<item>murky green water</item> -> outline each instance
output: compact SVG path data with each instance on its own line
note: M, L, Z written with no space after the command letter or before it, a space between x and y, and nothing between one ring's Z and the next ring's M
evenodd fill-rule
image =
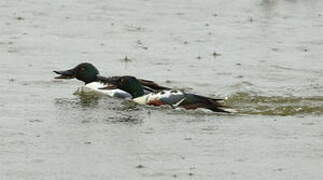
M323 50L323 2L316 0L239 0L232 2L221 0L186 1L124 0L113 1L41 0L5 0L0 3L0 179L164 179L322 179L323 145L322 117L323 107ZM161 108L141 106L110 97L76 96L72 94L82 83L75 80L65 81L54 80L52 70L66 69L85 61L94 63L103 75L109 76L126 74L153 80L164 85L211 97L227 97L225 103L240 111L236 114L228 115L195 111L180 111L165 107Z
M241 114L253 114L279 116L307 115L321 115L323 112L323 96L302 97L288 96L287 97L281 96L262 96L254 95L251 93L246 93L240 92L229 97L225 102L230 106L235 107L235 109L238 109Z

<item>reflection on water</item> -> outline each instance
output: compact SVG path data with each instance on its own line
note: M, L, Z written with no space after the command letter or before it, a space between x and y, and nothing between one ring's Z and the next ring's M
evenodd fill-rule
M140 118L140 113L143 113L141 106L131 101L115 98L91 95L87 94L83 94L73 98L55 98L55 105L58 109L58 113L65 117L70 117L70 119L78 119L82 124L91 123L97 123L99 119L105 123L114 123L137 124L142 123L142 118Z
M144 121L142 119L136 116L132 115L129 115L123 114L119 117L113 118L113 119L111 118L105 122L110 123L123 123L131 125L132 124L140 124Z
M60 107L73 107L82 107L95 108L99 103L99 97L95 96L79 96L79 98L56 98L55 100L55 104Z

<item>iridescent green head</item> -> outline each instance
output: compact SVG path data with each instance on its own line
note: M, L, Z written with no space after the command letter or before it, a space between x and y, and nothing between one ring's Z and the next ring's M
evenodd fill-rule
M55 77L55 79L70 79L75 78L84 82L87 84L92 82L97 81L97 76L99 73L99 72L96 67L89 63L82 63L71 69L63 71L53 71L61 76Z
M109 79L108 82L109 83L113 85L117 88L127 92L131 94L133 97L134 98L139 97L144 95L144 89L142 85L139 80L132 76L122 76L120 77L114 77Z

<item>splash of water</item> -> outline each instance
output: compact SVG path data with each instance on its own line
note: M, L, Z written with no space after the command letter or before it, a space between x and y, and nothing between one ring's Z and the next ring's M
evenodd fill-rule
M301 97L290 96L286 97L282 96L259 96L251 93L245 92L238 92L228 97L225 101L226 105L230 106L238 110L242 114L250 114L269 115L288 116L302 114L323 114L323 96Z

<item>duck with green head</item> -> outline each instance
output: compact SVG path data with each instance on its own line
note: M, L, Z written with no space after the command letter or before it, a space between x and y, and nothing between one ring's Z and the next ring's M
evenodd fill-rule
M75 78L85 83L85 85L79 88L76 92L76 94L89 93L93 93L106 95L114 97L127 98L132 98L132 95L126 91L117 88L113 85L107 82L120 78L119 76L109 77L105 77L100 75L98 70L95 66L90 63L82 63L71 69L60 71L54 71L58 76L54 79L73 79ZM141 79L139 79L140 84L144 87L144 93L148 93L157 91L165 89L169 89L169 88L161 86L152 81Z
M165 90L165 89L158 92L152 92L144 95L144 90L143 86L139 80L132 76L121 76L123 77L118 77L108 80L109 84L111 84L116 88L120 89L127 92L133 96L133 101L139 104L154 105L154 106L169 105L174 108L182 108L190 110L200 109L206 109L210 110L214 112L224 112L222 113L236 112L232 109L227 107L220 103L224 99L217 99L188 93L178 90L170 90L172 89Z

